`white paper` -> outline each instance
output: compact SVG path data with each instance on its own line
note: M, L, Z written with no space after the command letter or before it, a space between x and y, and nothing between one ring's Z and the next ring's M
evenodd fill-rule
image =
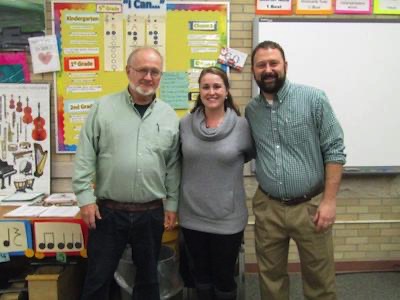
M25 205L17 208L5 214L4 217L72 217L76 216L80 209L76 206L52 206L48 207L40 206L35 206Z
M76 216L80 209L76 206L49 206L51 207L47 207L47 209L40 214L39 217L72 217Z
M32 59L33 73L37 73L54 72L60 70L60 65L59 56L56 37L55 35L47 35L49 36L32 37L28 38L30 49Z
M47 208L48 207L23 205L5 214L4 217L37 217L43 212L47 209Z

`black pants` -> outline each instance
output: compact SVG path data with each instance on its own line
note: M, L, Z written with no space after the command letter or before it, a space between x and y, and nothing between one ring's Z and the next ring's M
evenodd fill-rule
M243 235L243 231L233 234L226 235L220 234L213 234L182 228L182 231L189 257L192 261L193 270L192 270L195 282L195 286L199 289L212 287L217 292L228 293L236 291L237 284L234 279L235 275L235 267Z
M160 300L157 266L163 230L164 212L162 207L139 212L129 212L110 209L100 205L99 207L102 219L96 221L96 229L90 230L88 242L88 267L81 300L102 300L108 299L109 288L113 279L113 275L128 242L132 248L132 259L136 268L136 272L135 283L130 283L133 287L133 300Z

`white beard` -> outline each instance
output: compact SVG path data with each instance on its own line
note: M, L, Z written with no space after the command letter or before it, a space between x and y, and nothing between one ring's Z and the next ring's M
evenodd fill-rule
M139 86L135 86L134 84L130 83L129 84L130 88L135 91L139 94L143 96L149 96L154 95L156 91L152 88L146 91L145 91Z

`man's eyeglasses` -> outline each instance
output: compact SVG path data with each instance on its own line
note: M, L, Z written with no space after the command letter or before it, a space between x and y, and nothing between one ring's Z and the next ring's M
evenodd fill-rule
M151 69L143 68L137 69L131 66L128 66L131 68L136 72L140 74L143 78L144 77L148 74L150 74L151 77L157 79L155 78L159 78L162 74L162 72L160 70L156 69Z

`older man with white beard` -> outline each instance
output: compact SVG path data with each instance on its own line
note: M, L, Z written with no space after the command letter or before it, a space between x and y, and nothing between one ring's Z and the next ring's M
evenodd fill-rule
M80 135L80 143L77 150L73 180L73 188L78 200L82 217L89 227L88 252L88 267L83 291L81 299L108 299L109 289L113 276L126 245L130 244L132 248L132 258L136 268L135 282L130 284L133 288L133 299L160 300L157 266L163 231L172 229L175 225L179 194L180 172L179 133L179 123L175 111L167 104L156 98L155 94L161 80L163 59L158 51L148 47L135 49L128 58L126 69L129 85L124 91L103 97L93 105ZM96 185L93 191L92 183L95 178Z

